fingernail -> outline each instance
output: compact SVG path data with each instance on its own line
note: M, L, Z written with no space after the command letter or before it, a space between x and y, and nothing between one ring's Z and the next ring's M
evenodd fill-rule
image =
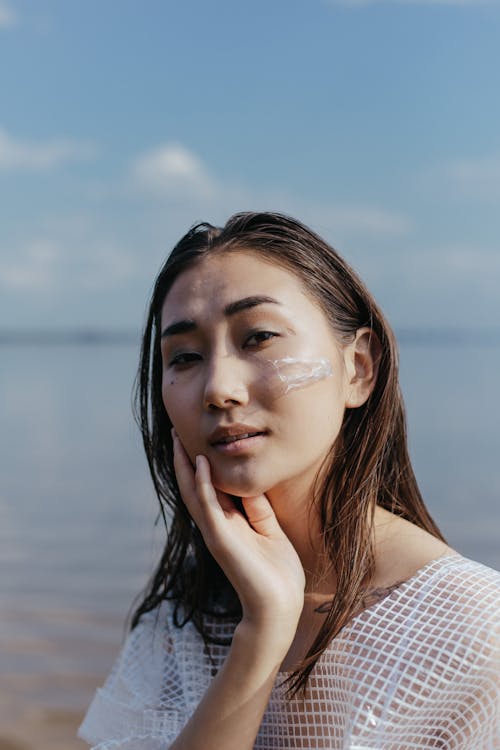
M199 467L199 463L200 455L196 455L195 462L196 469L200 468Z

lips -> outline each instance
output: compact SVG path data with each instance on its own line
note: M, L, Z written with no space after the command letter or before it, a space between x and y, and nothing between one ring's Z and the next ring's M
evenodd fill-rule
M264 430L260 430L256 427L243 424L231 424L233 425L220 426L210 434L209 439L210 445L226 445L241 440L268 433Z
M229 436L220 440L216 441L215 445L216 444L226 444L258 435L263 434L262 432L251 432L240 435L234 436Z

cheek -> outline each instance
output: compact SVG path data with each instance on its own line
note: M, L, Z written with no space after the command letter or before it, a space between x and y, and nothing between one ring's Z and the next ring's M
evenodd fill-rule
M169 416L175 412L178 412L181 404L185 407L189 405L193 398L193 380L186 377L186 373L179 373L170 368L164 368L162 371L161 391L163 404Z
M341 429L345 410L344 402L339 387L331 381L319 383L306 389L293 391L278 401L283 408L284 426L288 431L298 451L309 457L329 451L334 444Z
M179 386L174 377L168 375L163 377L162 386L162 399L165 410L172 424L178 433L180 437L183 430L183 421L192 412L186 400L186 390Z
M182 444L190 459L194 463L196 455L202 451L200 444L200 417L192 387L191 389L177 377L168 375L163 377L162 388L162 399L165 410L180 439Z
M256 359L253 374L253 386L258 393L267 400L274 401L288 395L290 392L308 388L324 380L330 380L334 374L334 369L329 358L323 357L289 356L273 359Z
M169 375L163 370L162 375L161 394L164 407L172 422L172 406L175 401L174 398L175 390L175 377Z

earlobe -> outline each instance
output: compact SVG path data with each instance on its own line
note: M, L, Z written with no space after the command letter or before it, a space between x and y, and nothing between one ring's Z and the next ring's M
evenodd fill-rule
M356 333L355 339L346 347L345 354L348 379L347 386L346 408L356 408L365 403L374 389L378 373L378 369L381 353L381 345L378 337L371 328L360 328Z

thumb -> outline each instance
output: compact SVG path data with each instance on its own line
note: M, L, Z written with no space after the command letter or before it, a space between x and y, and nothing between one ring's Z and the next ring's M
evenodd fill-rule
M241 501L245 511L248 521L256 532L264 536L272 536L281 530L273 509L265 494L253 497L242 497Z

